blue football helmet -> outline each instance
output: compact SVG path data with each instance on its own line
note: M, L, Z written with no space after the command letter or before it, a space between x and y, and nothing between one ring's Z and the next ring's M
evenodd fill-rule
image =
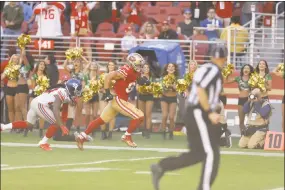
M65 84L65 87L68 92L70 97L80 97L82 92L82 87L81 80L73 78L69 79Z

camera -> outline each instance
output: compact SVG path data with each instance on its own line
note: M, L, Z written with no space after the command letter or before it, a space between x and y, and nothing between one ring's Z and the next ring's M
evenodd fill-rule
M257 96L253 94L250 94L249 97L250 100L254 100L257 99Z

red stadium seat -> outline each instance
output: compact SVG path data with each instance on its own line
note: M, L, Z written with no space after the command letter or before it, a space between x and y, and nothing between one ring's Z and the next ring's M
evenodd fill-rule
M182 14L181 9L177 7L161 7L160 10L160 14L163 14L169 16L177 16Z
M161 7L171 7L172 6L172 2L170 1L167 2L159 1L156 3L156 6Z
M102 32L112 32L113 30L113 25L112 24L107 22L104 22L100 24L99 25L97 29L97 32L101 33Z
M206 41L208 40L207 36L200 34L198 35L194 35L192 38L194 45L194 51L196 52L193 52L194 58L197 62L197 63L202 64L205 62L206 61L204 61L209 49L209 44L203 43L195 43L195 40L202 41Z
M149 17L153 17L159 15L160 13L160 9L157 7L144 7L143 12L144 15L149 18Z
M191 4L191 2L187 1L189 2L186 1L184 2L179 2L178 7L182 9L183 10L187 8L190 8Z
M112 56L114 51L115 45L116 44L118 44L118 41L104 40L97 40L95 44L96 50L96 57L99 57L99 60L105 60L103 61L109 60ZM112 32L104 32L102 33L97 33L102 35L101 36L101 37L116 38L116 34ZM112 49L112 45L113 43L114 47ZM108 48L110 49L105 49ZM109 46L108 44L109 42Z
M177 15L179 16L174 16L170 17L170 21L172 24L176 24L176 26L179 22L183 22L184 20L184 16L182 15Z

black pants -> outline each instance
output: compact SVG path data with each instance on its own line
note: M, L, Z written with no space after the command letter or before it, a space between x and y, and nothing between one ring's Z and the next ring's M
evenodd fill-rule
M198 190L209 190L215 179L216 178L219 166L220 154L219 144L220 140L221 129L213 126L209 120L207 114L203 113L201 109L197 108L193 109L193 108L188 107L184 119L187 130L187 136L189 144L190 151L182 154L177 157L169 157L161 160L159 164L164 171L170 171L182 168L189 166L194 165L201 162L203 163L203 168L199 186Z

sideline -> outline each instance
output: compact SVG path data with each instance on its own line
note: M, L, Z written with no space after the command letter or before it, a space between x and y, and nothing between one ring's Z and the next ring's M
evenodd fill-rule
M164 152L175 152L177 153L186 152L189 150L185 149L163 148L138 148L122 147L104 146L100 146L86 145L85 144L84 149L101 150L121 150L140 151L145 151ZM232 151L221 151L221 154L230 155L243 155L254 156L273 157L284 157L284 153L278 153L260 152ZM21 143L17 143L1 142L1 146L14 147L38 147L38 145L36 144ZM51 147L58 148L73 149L77 149L77 145L57 144L52 144Z

